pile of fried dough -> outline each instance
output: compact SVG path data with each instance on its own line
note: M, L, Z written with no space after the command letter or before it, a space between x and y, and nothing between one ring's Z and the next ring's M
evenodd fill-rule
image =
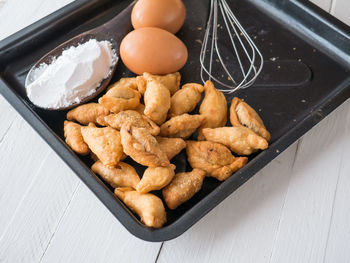
M138 215L147 227L161 228L166 223L166 214L162 199L150 192L162 189L163 198L169 209L174 209L194 196L201 189L205 176L213 177L221 181L225 180L247 163L248 157L235 157L232 153L245 156L267 148L270 135L257 113L245 102L237 98L233 98L230 109L230 120L233 127L226 127L228 106L224 94L216 89L211 81L207 81L204 86L196 83L187 83L180 88L180 76L179 72L162 76L157 76L146 73L134 78L123 78L109 87L106 93L95 103L81 105L67 113L67 119L64 123L64 134L68 145L76 152L81 155L91 154L95 162L90 168L115 189L115 195L125 203L132 211ZM175 166L169 162L185 148L188 160L193 171L175 174ZM147 167L141 179L133 167L122 161L128 156L141 165ZM199 114L190 114L201 100L203 91L205 95L200 107ZM186 140L198 130L198 140Z

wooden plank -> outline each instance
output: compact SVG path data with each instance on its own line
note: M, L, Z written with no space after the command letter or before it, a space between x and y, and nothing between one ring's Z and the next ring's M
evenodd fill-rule
M5 4L6 0L0 0L0 11L1 9Z
M350 156L349 148L344 140L349 140L350 129L344 129L344 123L349 123L350 99L334 113L304 137L299 147L294 169L291 171L286 168L291 160L291 149L289 149L262 171L264 177L259 173L227 200L181 237L164 244L159 257L159 262L170 262L174 259L180 259L184 262L256 262L257 258L261 262L322 262L325 254L325 250L332 211L334 194L337 188L338 176L338 169L342 163L338 160L342 155L344 160L348 160ZM343 262L348 259L347 254L341 254L341 248L345 249L349 232L343 233L344 245L332 253L333 258L327 262ZM342 217L345 213L340 211L337 222L339 231L349 229L348 217ZM329 244L330 249L338 245L337 233L334 233L333 245ZM339 211L346 209L346 203L339 201L342 206ZM341 171L348 175L349 168L344 167ZM345 185L343 191L347 196L349 188ZM343 261L333 260L335 255L343 259ZM266 194L272 192L273 198L266 198ZM291 178L289 182L285 177Z
M9 219L9 224L0 239L0 254L1 262L39 262L49 242L65 212L74 193L80 181L54 152L50 151L41 166L39 171L29 176L33 179L31 183L15 188L8 188L22 198L21 202L17 207L14 215L11 217L5 216ZM31 151L28 149L24 151L29 155Z
M87 255L87 259L94 258L98 259L105 258L104 262L109 261L111 262L123 257L125 262L135 262L141 259L150 262L154 262L161 244L146 243L130 235L116 220L85 186L82 186L66 217L62 217L70 203L71 197L77 183L76 177L71 175L67 168L38 137L30 127L20 118L13 123L14 118L10 115L1 114L0 120L10 125L0 127L0 136L3 140L0 148L1 168L5 173L0 174L0 211L0 256L1 262L36 262L41 261L58 262L50 259L51 256L61 251L61 242L66 243L67 233L63 234L65 229L78 226L83 229L89 240L93 240L92 245L87 247L90 253L86 253L83 241L76 243L82 237L79 232L74 235L68 234L70 238L67 244L73 244L77 247L73 257L79 259L83 258L82 254ZM7 0L7 4L0 10L0 16L3 20L0 24L0 39L4 38L18 30L44 16L67 3L71 0L53 1L36 0L26 1ZM63 253L57 258L72 257L68 252L72 251L69 246L66 250L67 254ZM0 109L5 111L11 107L1 100ZM113 252L104 255L107 249ZM57 237L54 232L59 228ZM97 212L97 217L90 217ZM55 240L50 243L52 236ZM46 257L45 250L49 252ZM61 220L67 217L67 221Z
M50 151L48 147L33 130L15 111L5 100L1 95L0 98L0 159L1 157L0 168L2 172L0 175L0 236L2 236L16 213L18 205L24 200L28 187L36 177L43 161L48 155ZM6 0L6 4L0 9L1 24L0 22L0 40L29 24L69 2L66 0L54 1L54 3L40 0L22 1L10 0Z
M330 12L331 6L331 4L332 0L309 0L314 3L323 9L328 12Z
M349 262L350 256L349 244L350 236L350 211L349 207L350 193L349 188L350 190L350 155L349 151L350 147L350 112L349 110L347 116L344 120L346 124L344 127L345 132L343 134L342 144L341 148L343 153L340 160L341 164L339 170L333 172L339 172L339 180L337 190L335 194L332 217L327 246L325 260L324 262L333 263L331 262L344 263Z
M146 243L131 236L116 220L85 186L80 188L76 205L80 207L80 201L89 206L88 214L81 213L88 219L96 211L99 215L92 225L84 224L80 217L81 209L69 210L68 221L62 222L62 217L70 203L71 198L77 184L77 179L48 147L21 118L14 122L17 115L1 96L0 101L0 109L5 113L7 109L11 114L1 114L0 121L9 125L0 127L0 138L4 139L0 147L0 156L2 160L0 167L3 171L11 171L11 175L7 172L0 174L0 211L0 256L1 262L37 262L42 259L49 244L56 248L56 241L50 242L60 224L71 227L70 215L75 219L75 223L87 229L86 233L90 237L95 236L100 237L92 244L99 252L95 254L99 260L106 251L105 248L109 246L114 253L105 256L106 260L113 261L119 257L123 257L125 251L135 262L141 259L154 263L160 244ZM67 3L71 0L53 1L36 0L26 1L7 0L7 4L0 11L0 16L3 20L0 24L0 40L44 16ZM78 245L77 251L85 253L82 243ZM71 240L80 238L80 234L71 236ZM99 233L99 235L91 234L89 228ZM48 249L50 252L46 258L50 258L52 250ZM128 257L124 257L125 262L130 262ZM105 235L110 237L104 243ZM65 238L61 241L60 236L56 240L65 242ZM87 248L93 253L96 249ZM16 17L12 14L16 9ZM105 228L100 224L105 222ZM60 253L58 248L54 253ZM86 199L92 202L86 203ZM67 256L63 252L62 257Z
M350 1L348 0L333 0L332 6L331 9L331 14L333 15L348 25L350 25Z
M340 107L329 117L324 120L315 128L304 137L299 149L294 168L294 174L291 179L282 215L280 220L279 229L276 240L276 244L271 256L271 262L323 262L328 238L329 229L332 219L334 200L340 176L341 159L349 160L350 154L349 148L343 147L349 137L349 131L345 125L348 121L350 108L350 99L345 104Z
M25 193L28 191L28 187L32 182L36 176L44 160L48 155L50 150L46 144L36 133L31 127L20 118L19 118L12 123L12 125L4 137L0 144L0 170L2 171L0 174L0 230L0 237L4 232L16 212L18 206L25 197Z
M1 111L0 118L0 124L1 122L0 129L0 145L2 141L3 141L7 134L10 128L14 123L15 120L21 119L17 113L15 111L1 95L0 96L0 113Z
M92 193L85 185L81 184L72 200L60 225L53 237L41 261L50 263L59 262L116 262L120 263L124 262L128 263L137 262L154 262L157 256L161 243L153 243L145 242L131 235Z
M249 181L240 188L183 235L176 239L171 241L165 242L161 251L158 262L174 262L180 260L183 262L258 262L269 262L271 252L275 239L276 233L278 229L279 220L292 171L293 162L297 148L297 144L294 144Z

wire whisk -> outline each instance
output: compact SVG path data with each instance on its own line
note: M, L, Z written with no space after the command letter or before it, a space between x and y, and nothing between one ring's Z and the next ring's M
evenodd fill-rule
M219 84L224 88L219 90L229 94L241 89L249 87L253 84L262 70L263 66L263 56L253 41L238 20L225 0L211 0L210 13L206 27L200 55L201 73L201 78L203 83L208 79ZM228 34L230 41L222 42L224 38L219 39L221 34ZM224 23L224 27L219 24L219 20ZM224 71L227 75L222 74Z

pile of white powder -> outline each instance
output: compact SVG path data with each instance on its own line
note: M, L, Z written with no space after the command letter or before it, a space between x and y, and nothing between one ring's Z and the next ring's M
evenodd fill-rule
M92 39L87 42L79 45L76 47L73 46L62 52L62 55L55 59L49 64L42 64L33 71L29 85L26 86L27 95L32 102L39 107L56 109L69 106L75 103L79 103L83 99L95 92L100 83L110 75L116 62L116 55L109 41L99 41Z

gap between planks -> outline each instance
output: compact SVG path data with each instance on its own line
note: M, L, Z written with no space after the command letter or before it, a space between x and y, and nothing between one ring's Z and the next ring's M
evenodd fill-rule
M30 190L33 186L33 183L37 177L40 173L44 164L47 159L49 155L50 154L46 154L42 162L38 168L37 172L31 177L33 177L31 181L18 204L13 214L4 230L2 235L0 237L0 244L3 240L3 239L6 235L9 228L12 224L17 215L20 211L20 208L22 204L26 198L26 196Z
M332 14L334 14L337 2L337 0L331 0L330 8L329 8L328 12ZM347 1L349 0L345 0L343 1Z
M325 248L323 258L323 262L325 262L327 250L328 248L329 240L331 232L331 228L333 221L334 214L335 208L335 204L337 197L338 188L341 175L341 169L343 160L343 156L342 155L339 167L337 173L337 180L336 185L334 191L332 204L331 215L328 228L328 232L327 235Z
M8 133L13 125L17 119L16 117L10 124L6 130L5 129L4 133L0 139L0 147L2 143L5 139L8 134Z
M347 262L345 261L334 261L335 256L344 260L344 254L339 254L338 244L350 239L350 225L346 219L350 217L350 212L342 220L345 196L349 197L347 187L350 183L346 176L350 170L350 165L344 166L344 162L350 154L350 130L349 126L350 112L350 100L348 100L305 135L298 145L291 146L295 149L292 156L289 148L260 172L194 226L181 236L174 240L166 241L160 253L158 262L172 262L172 260L181 258L183 262L210 262L214 259L218 262L255 262L258 257L260 262L281 262L283 257L285 262L321 262L326 251L325 242L330 243L331 251L327 257L328 262ZM288 161L291 165L295 159L291 176L288 183L280 178L286 176ZM342 196L338 197L339 187L343 189ZM330 231L331 241L328 232L330 225L335 229ZM341 179L337 178L339 172L343 175ZM272 194L273 198L269 199L265 196ZM339 161L339 156L343 156L343 162ZM280 192L276 195L271 192ZM274 183L273 187L267 186ZM335 219L331 218L332 213ZM338 171L340 166L342 170Z
M290 180L289 180L287 190L286 188L286 193L284 196L283 203L281 208L281 212L279 216L277 229L276 232L275 239L274 239L272 247L275 247L276 242L277 244L278 234L279 232L281 227L282 215L286 203L286 199L288 195L290 183ZM294 169L294 168L298 155L300 147L300 145L302 142L303 137L297 141L297 143L294 156L292 163L291 170L292 173ZM273 257L274 251L272 248L269 260L270 263ZM292 178L288 178L290 179Z
M153 243L143 241L135 237L126 230L96 197L84 184L81 183L57 230L54 235L48 248L41 262L86 262L115 262L116 258L120 262L140 262L141 259L144 262L154 262L158 254L161 243Z
M332 224L335 213L334 209L336 204L336 199L339 187L339 180L342 166L342 162L340 158L346 158L349 153L345 149L344 144L349 143L348 131L348 118L350 113L349 100L304 136L303 142L300 146L300 152L297 158L295 168L295 175L290 185L291 191L287 194L288 199L281 218L281 229L278 233L277 239L277 243L274 247L272 256L270 262L279 262L284 258L288 258L287 262L322 262L326 253ZM317 152L317 160L315 158L314 152Z
M176 239L164 242L159 258L158 262L173 262L170 260L182 258L183 262L191 262L192 259L196 258L196 262L230 262L234 257L237 262L251 262L244 257L248 257L252 261L254 256L263 259L269 257L271 251L268 244L274 243L274 238L283 201L288 185L292 162L295 157L296 149L296 143L285 151L231 195L218 206L210 212L185 233ZM243 253L247 247L251 248L249 253ZM255 234L264 231L265 235L257 235Z
M61 223L67 212L69 207L70 207L71 203L75 196L79 187L82 182L79 180L75 189L69 201L60 218L57 225L54 229L52 234L40 258L39 263L41 263L44 256L49 247L54 236L58 228L60 227Z
M164 244L164 242L162 242L160 247L156 258L154 263L157 263L162 249Z
M299 151L299 147L302 140L302 138L301 138L295 143L296 145L295 149L293 149L293 157L291 161L292 165L291 164L291 169L293 169ZM163 245L165 244L165 245L169 243L171 244L172 240L163 242L162 243L155 261L155 263L158 263L159 259L161 258L163 249ZM281 216L285 202L286 195L285 195L281 210L280 209L278 225L279 227ZM253 178L246 182L247 185L243 185L242 188L247 187L249 188L249 184L251 184L254 182L251 182ZM209 216L209 214L216 213L217 208L213 209L215 210L210 211L208 215L205 216ZM281 157L277 157L273 162L278 162ZM212 235L212 239L216 239L215 238L216 233L215 232L213 237ZM267 167L271 165L266 165L268 166L262 170L270 169ZM277 240L277 234L276 237L274 241L274 244ZM286 192L288 192L289 184L289 182L287 188ZM228 199L232 197L235 193L233 193L231 197L226 198ZM294 147L290 146L289 150L290 150ZM188 232L192 231L192 228L189 229ZM164 259L160 261L165 263ZM242 189L237 190L242 192ZM228 200L223 201L228 203ZM282 154L286 154L284 151ZM180 237L176 239L180 239L182 237ZM256 175L254 176L258 176L260 175ZM271 254L270 257L272 256Z
M344 152L350 145L350 140L348 140L346 145L346 143L342 145L342 155L338 172L338 175L336 189L334 195L333 203L332 208L332 213L329 226L329 230L327 234L327 238L325 251L323 259L323 262L326 262L329 249L330 239L332 233L336 235L336 233L333 229L332 226L337 223L336 222L335 215L338 215L336 208L338 196L340 196L341 199L345 200L348 198L342 198L341 195L341 191L339 182L341 181L342 177L342 172L344 161ZM349 133L350 131L350 109L348 109L346 120L345 128ZM334 261L339 261L336 259L334 259ZM344 176L346 173L345 171ZM350 168L349 171L350 173Z

